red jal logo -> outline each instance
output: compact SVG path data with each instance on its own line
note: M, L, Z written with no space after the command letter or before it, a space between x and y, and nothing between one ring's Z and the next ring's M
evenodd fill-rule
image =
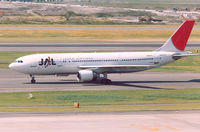
M56 65L55 61L53 60L54 59L49 57L45 59L41 59L41 61L39 61L39 65L41 66L44 65L46 69L49 65Z

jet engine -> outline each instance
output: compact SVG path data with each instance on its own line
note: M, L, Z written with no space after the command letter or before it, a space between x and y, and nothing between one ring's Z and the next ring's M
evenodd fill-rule
M88 70L80 70L77 75L78 80L84 82L92 81L97 79L97 77L96 73L92 72L94 71Z

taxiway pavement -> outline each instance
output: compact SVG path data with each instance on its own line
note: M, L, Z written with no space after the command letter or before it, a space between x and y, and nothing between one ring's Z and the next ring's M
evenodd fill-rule
M27 75L19 73L6 69L1 69L0 72L0 92L6 92L37 91L58 91L81 90L116 90L129 89L127 90L134 89L163 89L186 88L200 88L200 73L182 73L150 72L143 72L124 74L111 74L107 77L113 81L111 85L103 85L96 83L85 83L77 82L76 77L76 75L67 76L67 77L45 76L36 76L36 79L37 83L35 84L31 84L29 75Z
M176 27L157 27L159 26L151 27L134 27L118 26L117 27L115 26L111 27L113 26L105 27L107 26L100 26L96 27L94 26L88 27L90 26L83 27L85 26L77 27L67 27L63 26L59 27L33 27L35 26L29 27L24 26L18 27L11 26L7 27L0 27L0 30L153 30L151 31L160 30L162 31L163 29L164 31L175 30L178 28ZM193 31L194 30L200 30L200 27L194 27Z
M164 44L160 42L161 43L0 43L0 52L10 51L17 52L56 52L75 51L118 51L135 51L150 50L154 50L162 46ZM189 43L187 46L186 50L198 50L200 46L200 43Z
M27 112L0 112L1 117L0 118L0 131L5 132L11 132L15 131L26 132L33 132L37 131L48 132L53 132L57 131L62 132L100 132L104 131L119 132L175 132L199 132L200 128L200 111L145 111L141 112L111 112L101 113L97 112L91 113L92 112L84 113L79 113L75 112L70 114L63 112L46 112L48 113L42 112L31 112L25 113Z

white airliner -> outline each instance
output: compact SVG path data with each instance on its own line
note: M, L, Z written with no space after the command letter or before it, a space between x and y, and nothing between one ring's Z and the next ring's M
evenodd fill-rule
M170 63L183 57L194 55L190 52L185 52L184 50L186 46L189 37L195 22L194 20L186 20L176 32L170 37L168 41L165 42L163 46L156 50L151 52L121 52L99 53L67 53L45 54L36 54L24 56L17 59L12 63L9 66L10 69L23 73L31 75L31 83L35 83L35 75L62 75L77 74L77 79L82 82L90 82L94 81L99 82L103 84L110 84L111 80L107 78L107 74L114 73L122 73L137 72L159 67L166 64Z

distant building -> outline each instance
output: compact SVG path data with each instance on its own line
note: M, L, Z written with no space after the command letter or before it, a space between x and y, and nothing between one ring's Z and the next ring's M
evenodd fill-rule
M179 10L177 8L173 8L174 13L175 12Z
M200 8L195 8L195 11L200 11Z

